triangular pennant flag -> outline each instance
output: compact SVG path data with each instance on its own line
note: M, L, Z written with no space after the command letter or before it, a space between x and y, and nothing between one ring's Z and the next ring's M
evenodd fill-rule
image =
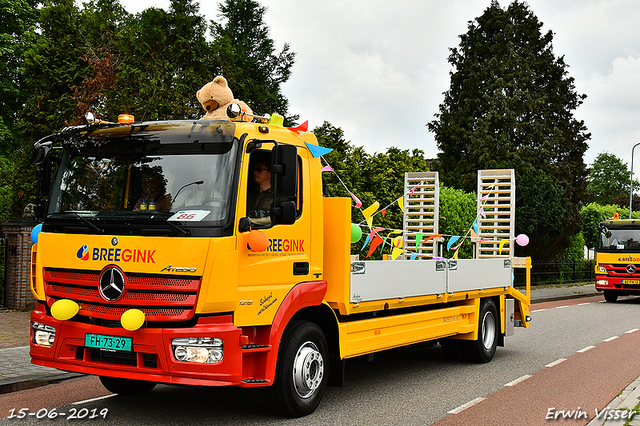
M348 191L350 195L355 202L355 207L358 208L362 207L362 203L357 196L355 196L352 192Z
M447 250L450 250L451 246L461 237L459 236L452 236L449 241L447 245Z
M384 219L386 212L386 208L384 208L381 212L381 213Z
M420 232L417 232L416 235L416 248L417 250L422 240L424 233Z
M504 239L500 241L499 250L499 254L502 254L502 251L505 244L509 243L509 241L508 239Z
M473 231L474 231L476 235L475 235L476 237L479 233L479 230L477 222L477 218L472 225Z
M400 208L403 213L405 212L404 199L404 197L400 197L397 201Z
M282 127L284 126L284 117L276 113L273 113L269 119L268 124L277 126Z
M424 241L425 243L435 238L443 237L442 236L442 234L434 234L434 235L427 237L429 238L424 239L423 243Z
M375 201L372 205L363 210L362 212L370 228L372 227L372 221L373 223L372 215L376 212L380 205L379 202Z
M397 237L392 239L392 243L393 247L391 255L392 260L396 260L399 255L403 253L404 250L400 247L402 247L402 237Z
M458 259L458 252L456 249L456 252L454 254L453 259Z
M308 129L308 120L296 127L289 127L288 130L298 133L299 132L306 132Z
M363 245L361 249L361 251L364 250L364 249L368 244L371 238L371 233L369 236L368 234Z
M305 144L314 158L317 158L327 154L333 151L333 149L311 144L305 142Z
M416 253L412 253L411 257L410 255L410 260L414 260L416 259L418 254Z
M321 170L321 172L333 172L333 170L331 166L329 165L324 166Z
M384 241L380 235L376 233L376 234L373 238L369 251L366 257L367 259L373 253L378 246L384 242Z
M480 211L480 215L484 218L486 218L486 214L484 208L484 206L481 206Z
M484 196L479 199L481 201L486 201L488 198L490 194L488 194Z

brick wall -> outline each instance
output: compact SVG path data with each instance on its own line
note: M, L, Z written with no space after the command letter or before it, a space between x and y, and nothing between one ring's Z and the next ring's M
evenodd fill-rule
M7 258L5 287L6 295L5 306L10 309L23 311L35 308L36 301L30 289L31 248L33 245L31 238L31 231L37 223L33 218L23 218L2 224L3 232L7 240L6 249L8 258Z

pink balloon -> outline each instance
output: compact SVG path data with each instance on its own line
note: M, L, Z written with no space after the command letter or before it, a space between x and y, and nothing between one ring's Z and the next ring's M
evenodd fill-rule
M516 243L521 246L526 246L529 242L529 237L525 234L519 234L515 239Z

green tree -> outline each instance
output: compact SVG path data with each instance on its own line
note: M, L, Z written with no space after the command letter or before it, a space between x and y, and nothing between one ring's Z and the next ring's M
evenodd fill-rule
M446 235L444 243L443 253L447 258L451 258L454 254L453 250L446 251L447 242L449 241L449 236L458 236L462 237L467 236L469 231L477 217L477 197L475 193L469 193L462 190L448 187L441 185L440 192L439 233ZM473 246L470 239L466 238L459 249L458 258L472 258L473 252ZM458 241L454 246L460 243Z
M109 109L112 114L131 113L139 120L199 118L205 113L197 101L196 92L208 81L212 66L210 56L210 48L205 38L207 27L206 22L202 16L198 14L198 4L192 0L172 0L169 12L156 8L149 8L136 15L123 30L119 46L121 52L114 89L109 92Z
M361 211L376 202L379 202L379 209L373 221L374 226L392 230L402 230L403 214L396 201L404 195L404 176L406 172L428 171L423 151L417 149L412 151L391 147L384 153L368 154L363 147L355 147L345 140L343 131L327 122L312 130L321 146L334 149L324 157L335 173L323 173L323 180L328 187L330 196L343 196L350 197L349 190L363 203L361 208L352 207L352 222L365 224L365 218ZM353 244L353 254L358 254L363 245ZM387 206L384 215L380 212ZM365 235L369 231L363 226Z
M589 171L587 190L592 201L602 205L613 204L628 205L629 201L630 177L630 173L627 164L618 157L607 152L604 152L599 154L593 163ZM640 182L634 180L634 188L640 188Z
M19 112L27 96L28 91L25 83L24 66L24 53L29 47L32 40L31 34L35 32L37 14L36 1L32 0L0 0L0 61L3 65L0 69L0 155L8 155L17 148L19 139L15 125Z
M583 159L589 137L583 122L575 119L573 113L586 96L576 94L573 78L568 77L563 57L555 57L552 47L553 32L541 33L542 24L523 2L514 2L505 10L494 0L481 17L469 23L467 33L460 36L460 47L452 48L449 61L453 68L450 87L435 119L427 125L433 131L440 151L438 155L443 181L446 185L471 191L475 189L477 169L514 168L518 175L536 170L547 176L563 191L562 202L564 209L560 221L553 232L548 232L550 248L545 252L533 243L523 249L524 254L536 252L552 258L569 245L569 237L579 229L579 207L586 194L586 169ZM524 218L518 217L517 223L535 234L539 230ZM546 207L538 202L539 209L527 217L534 218L537 213L544 216ZM529 199L521 199L519 206L529 210Z
M213 41L212 47L215 57L216 69L228 80L235 97L246 102L256 114L277 113L285 117L288 124L292 124L298 116L289 116L289 102L282 93L281 85L288 81L295 58L295 53L290 50L290 45L285 43L279 52L275 52L275 42L269 37L269 28L263 20L267 9L254 0L225 0L219 7L219 21L211 21Z
M629 208L616 205L601 205L597 203L590 203L581 208L580 212L582 220L582 227L581 231L585 241L585 245L589 248L595 247L597 240L598 227L599 223L605 220L611 219L617 212L620 218L629 218ZM632 211L632 218L636 219L640 219L640 211Z

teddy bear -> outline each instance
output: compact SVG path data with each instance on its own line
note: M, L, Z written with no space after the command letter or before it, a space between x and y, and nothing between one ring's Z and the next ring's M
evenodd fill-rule
M219 120L229 120L227 113L227 108L230 104L235 103L239 105L244 113L248 114L252 114L252 110L243 102L234 98L231 90L228 85L227 80L222 76L216 76L214 80L204 85L197 93L197 98L206 112L202 119ZM247 121L251 121L251 117L241 116Z

